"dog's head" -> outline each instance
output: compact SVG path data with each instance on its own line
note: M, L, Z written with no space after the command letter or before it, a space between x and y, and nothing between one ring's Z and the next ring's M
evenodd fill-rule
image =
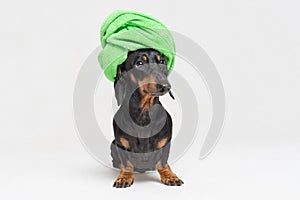
M170 91L171 87L167 77L168 69L163 55L156 51L152 49L141 49L133 52L129 52L126 60L122 64L118 66L114 84L115 88L115 95L119 106L124 99L128 90L133 89L138 89L141 95L157 96L161 96L165 94ZM171 97L173 98L172 94L170 93Z

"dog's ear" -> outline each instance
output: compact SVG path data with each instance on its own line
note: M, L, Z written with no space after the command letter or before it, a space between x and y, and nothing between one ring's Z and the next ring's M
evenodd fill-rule
M124 77L122 78L126 73L126 71L124 67L124 64L122 64L117 67L117 72L114 83L115 95L117 102L118 106L121 105L122 101L123 101L125 96L126 88Z

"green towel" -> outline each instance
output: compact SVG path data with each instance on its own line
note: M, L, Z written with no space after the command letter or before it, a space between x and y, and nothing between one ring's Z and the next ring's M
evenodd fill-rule
M164 24L150 16L140 13L128 11L124 11L116 11L110 14L105 20L101 27L101 31L100 33L102 49L98 57L98 61L106 76L110 81L114 81L118 65L122 63L126 60L128 52L140 49L151 48L156 50L161 53L165 57L168 68L168 73L170 74L174 64L176 50L174 40L170 32Z

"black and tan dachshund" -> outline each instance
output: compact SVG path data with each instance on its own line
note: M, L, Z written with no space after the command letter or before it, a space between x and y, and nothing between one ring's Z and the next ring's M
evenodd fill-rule
M122 64L118 66L114 84L115 94L119 108L114 117L113 124L115 138L111 145L111 155L113 159L113 166L120 169L120 173L113 186L119 188L129 187L133 184L134 178L134 172L138 172L142 173L151 170L158 170L162 183L172 186L180 186L184 182L175 175L171 170L167 162L170 148L170 143L172 136L172 119L170 115L162 106L159 100L159 97L169 92L172 98L174 98L170 90L171 86L167 78L168 71L165 59L160 53L152 49L142 49L133 52L129 52L127 58Z

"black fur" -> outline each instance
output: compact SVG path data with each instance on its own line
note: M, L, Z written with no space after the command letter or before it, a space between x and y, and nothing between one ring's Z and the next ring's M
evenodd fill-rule
M118 66L117 73L114 84L115 88L115 96L120 107L114 117L113 124L115 138L112 143L111 148L111 153L113 160L113 166L119 168L121 164L125 167L128 160L134 165L134 171L140 172L144 172L148 170L155 170L155 165L160 161L163 167L167 164L167 160L169 155L170 143L172 136L172 119L169 113L163 107L159 100L159 96L163 95L170 91L170 85L167 79L167 68L163 56L156 51L151 49L139 50L129 53L126 61ZM141 89L139 82L150 76L154 77L155 87L146 91ZM143 132L141 127L148 126L151 122L156 126L162 125L160 130L153 135L150 130ZM152 104L145 110L141 107L141 103L146 95L154 96ZM120 140L122 138L128 141L129 147L123 146ZM168 140L163 147L158 147L159 142L163 139ZM131 69L135 70L134 77L134 81L130 79ZM154 109L154 105L159 105L162 109ZM120 125L123 127L126 126L126 130L121 130ZM146 62L145 60L143 56L147 57Z

